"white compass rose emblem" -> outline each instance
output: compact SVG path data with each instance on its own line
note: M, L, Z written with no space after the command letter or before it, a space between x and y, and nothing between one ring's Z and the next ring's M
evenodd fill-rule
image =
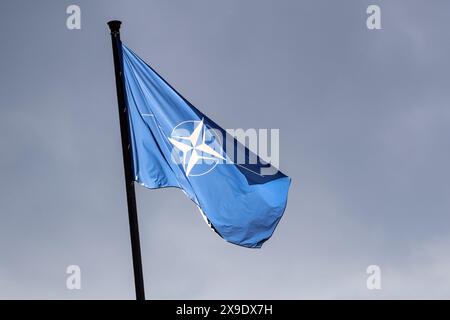
M171 135L168 139L171 143L179 152L177 153L184 170L186 176L198 176L203 175L211 171L220 161L225 160L221 146L220 137L212 130L207 128L202 119L201 121L186 121L181 123L174 128Z

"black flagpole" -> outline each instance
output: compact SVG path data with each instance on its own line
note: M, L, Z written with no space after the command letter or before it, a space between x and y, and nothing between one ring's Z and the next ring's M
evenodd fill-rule
M120 121L122 148L125 176L128 211L130 232L134 274L136 300L145 300L144 282L143 277L141 253L140 247L139 232L135 193L132 165L131 144L128 117L128 111L125 96L124 78L122 64L122 50L120 38L120 29L121 21L114 20L107 23L111 31L111 35L113 55L115 71L116 85L118 105Z

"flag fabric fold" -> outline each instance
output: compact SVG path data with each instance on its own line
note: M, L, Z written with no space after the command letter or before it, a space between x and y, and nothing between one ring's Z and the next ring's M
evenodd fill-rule
M273 233L285 210L290 182L290 178L277 170L267 170L268 165L238 142L222 128L187 101L147 64L122 43L122 59L130 128L131 143L135 181L150 189L169 187L180 188L196 204L209 226L228 242L250 248L259 248ZM244 164L236 161L236 150L244 150ZM256 163L247 163L252 156L256 156Z

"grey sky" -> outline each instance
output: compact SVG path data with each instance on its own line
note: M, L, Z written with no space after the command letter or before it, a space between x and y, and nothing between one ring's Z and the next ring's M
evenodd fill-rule
M450 196L450 138L448 21L449 1L376 0L370 1L227 0L113 1L18 1L0 1L0 298L36 298L81 299L134 298L134 293L114 77L107 20L122 19L122 40L152 66L197 107L226 128L281 128L281 170L293 178L287 210L272 239L260 250L251 250L228 244L208 229L194 204L180 190L137 190L146 287L148 298L277 298L450 298ZM67 291L65 268L72 263L82 267L82 291ZM382 10L382 31L368 31L365 25L367 5L378 4ZM369 291L366 287L366 266L377 263L382 269L382 291ZM82 30L70 31L65 27L67 5L79 4L82 11Z

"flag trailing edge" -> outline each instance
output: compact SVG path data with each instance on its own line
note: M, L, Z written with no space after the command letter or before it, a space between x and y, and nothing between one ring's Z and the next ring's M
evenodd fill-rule
M126 96L128 108L134 175L135 181L150 189L169 187L180 188L197 206L208 225L228 242L250 248L260 248L265 241L271 237L286 208L288 191L292 179L275 169L275 174L265 175L260 173L262 167L268 167L259 160L256 164L236 164L229 155L236 148L243 148L247 159L252 153L233 138L234 144L228 149L220 140L220 136L230 138L228 133L184 98L145 62L122 43L122 57Z

